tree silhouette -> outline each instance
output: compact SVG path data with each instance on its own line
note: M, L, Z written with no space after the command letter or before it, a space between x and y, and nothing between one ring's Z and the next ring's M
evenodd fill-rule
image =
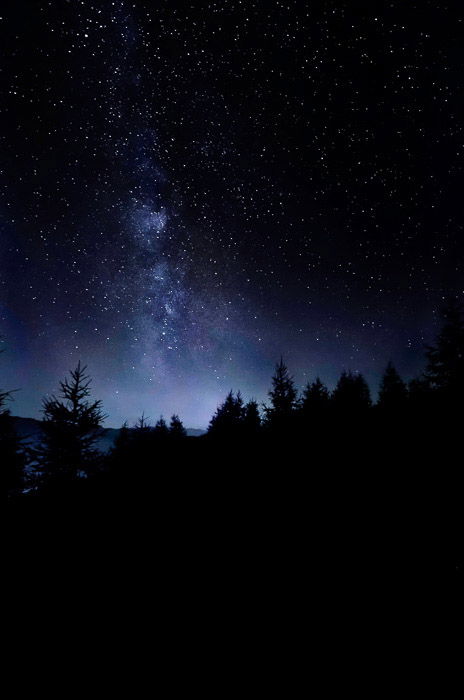
M177 414L172 414L169 427L169 434L171 438L178 439L184 438L187 434L182 422Z
M25 447L22 441L17 435L13 419L9 411L6 407L7 401L12 400L12 392L8 391L0 390L0 461L2 465L8 492L19 490L23 486L24 474L24 470L28 460L28 455ZM0 349L0 354L4 351Z
M259 411L258 403L252 399L245 405L243 415L243 422L242 420L244 434L248 437L253 437L259 434L261 426L261 419Z
M380 409L391 412L396 411L403 411L406 406L408 395L407 386L396 370L391 361L387 365L381 380L377 405Z
M14 491L19 489L23 486L24 474L24 470L27 463L27 452L22 441L18 436L15 429L14 422L9 410L5 408L5 403L11 396L11 392L0 391L0 461L2 465L8 492Z
M463 308L454 300L450 300L447 305L442 311L443 326L437 338L435 345L428 347L426 354L427 362L424 377L433 391L437 393L441 400L454 402L463 395L464 389L464 329Z
M169 429L163 416L161 416L155 425L153 432L153 436L159 439L166 439L169 435Z
M153 429L148 420L145 416L143 412L142 414L136 421L133 429L136 433L145 434L149 433Z
M168 426L162 416L153 428L143 414L130 430L125 423L120 430L112 451L101 459L95 446L103 418L100 401L90 401L90 381L80 365L60 385L59 396L44 400L44 438L37 452L38 473L44 473L43 488L30 492L20 487L21 468L13 468L21 456L7 407L9 392L0 390L0 463L9 469L9 486L14 489L9 501L14 508L19 501L26 506L63 493L66 506L77 497L78 503L119 504L133 513L152 512L153 498L170 510L173 502L183 511L194 503L195 515L202 510L202 499L227 512L227 505L235 508L244 494L253 511L258 500L274 510L276 505L290 522L306 510L306 482L309 475L321 497L321 513L328 509L338 517L337 538L346 526L348 511L355 521L368 501L367 518L361 517L361 528L375 531L376 512L390 531L390 520L383 515L399 492L406 511L410 508L409 484L416 488L418 473L425 470L434 477L438 464L449 482L447 508L455 520L450 530L461 533L461 492L462 468L459 460L461 407L448 399L459 385L462 367L462 317L450 314L434 348L428 349L426 373L406 386L390 361L380 384L378 407L372 410L369 388L362 375L343 371L331 396L319 377L306 386L298 403L296 387L282 359L275 369L269 394L271 401L263 423L256 400L244 404L241 394L230 391L211 419L207 437L184 439L185 430L179 417L173 413ZM79 481L79 476L102 464L97 477ZM382 551L382 536L374 534L372 551ZM407 408L400 420L396 420L398 406ZM357 468L348 472L345 465L353 461ZM368 499L365 495L364 483L369 483ZM200 470L189 468L194 464L202 465Z
M239 391L235 397L232 390L231 390L222 404L217 409L210 422L208 429L208 435L216 437L224 437L236 434L240 431L244 414L243 401Z
M145 415L143 413L136 421L133 428L129 432L128 438L132 448L133 455L135 460L145 460L150 451L152 446L154 429Z
M271 407L264 406L268 426L276 428L286 428L290 425L297 403L297 393L295 388L293 379L290 375L282 357L280 361L276 366L275 372L272 378L272 388L268 393L271 400Z
M130 429L126 420L121 427L115 440L114 446L116 450L126 451L130 443Z
M368 410L371 405L370 391L367 383L362 374L343 371L340 377L332 395L332 402L336 410L346 412L347 416Z
M330 401L330 397L328 389L322 382L318 376L315 381L311 384L308 382L303 392L301 403L301 409L302 413L305 417L318 418L324 417L329 406Z
M101 401L89 401L91 380L85 373L86 367L81 367L80 361L75 370L70 372L70 379L66 378L60 384L59 398L55 396L43 399L43 433L42 442L37 451L37 462L47 484L68 483L89 472L98 464L100 455L96 447L96 441L102 433L102 423L106 416L102 412Z
M110 453L109 461L112 466L120 469L129 459L133 445L133 433L135 432L129 429L127 421L125 421L119 430L115 440L114 445Z

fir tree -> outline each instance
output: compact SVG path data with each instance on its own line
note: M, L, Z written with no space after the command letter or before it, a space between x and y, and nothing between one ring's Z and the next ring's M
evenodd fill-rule
M303 392L301 403L301 409L304 416L320 418L325 415L325 414L330 402L330 397L328 389L322 382L318 376L315 381L311 384L308 382Z
M239 391L235 397L232 390L231 390L222 404L217 409L210 422L208 429L208 434L215 437L224 436L229 436L235 434L240 431L244 414L243 401Z
M145 416L143 412L142 414L136 421L133 429L135 433L144 434L148 434L153 429L148 420Z
M163 416L161 416L155 425L153 432L154 437L158 439L166 439L169 435L169 429L165 420Z
M428 347L426 354L427 364L424 376L430 387L434 391L444 400L454 401L462 398L464 391L464 321L462 308L455 300L451 300L442 311L443 325L434 346Z
M126 451L130 443L130 430L127 421L125 421L119 430L117 437L116 437L114 445L116 450L122 451Z
M182 422L177 414L172 414L169 427L169 434L171 438L178 439L184 438L187 434Z
M289 426L297 405L297 393L295 388L293 379L289 374L288 369L281 358L280 362L276 365L275 372L272 378L272 388L268 394L271 400L271 407L265 406L264 408L268 425L281 428Z
M343 371L340 377L332 395L332 403L336 409L347 413L347 415L364 411L370 408L371 404L370 391L367 383L362 374Z
M130 429L126 420L119 430L114 443L113 449L111 450L110 461L118 466L124 463L129 457L133 441Z
M7 488L8 492L17 491L23 486L24 476L24 470L28 460L28 452L22 441L17 434L12 416L6 407L7 401L12 400L12 392L8 391L0 390L0 462L2 465Z
M131 478L141 479L141 470L145 468L151 461L151 456L153 452L154 432L154 428L146 416L143 413L136 421L132 429L129 430L128 439L129 444L128 453L129 459L124 461L130 465Z
M102 413L101 401L89 401L91 380L85 373L86 367L81 367L80 361L75 370L70 372L70 377L61 382L59 397L54 396L43 399L43 434L42 443L36 454L40 469L48 483L59 483L72 481L87 473L99 463L100 454L96 448L96 443L102 432L102 423L106 416Z
M5 406L5 402L11 398L11 392L0 391L0 462L1 462L8 492L19 490L23 486L24 476L24 470L28 460L27 450L21 439L18 436L15 427L14 422L9 410Z
M259 433L261 426L261 419L257 402L252 399L246 404L244 408L243 419L243 430L245 434L249 437L255 436Z
M390 411L401 411L405 408L408 396L408 392L406 384L401 378L391 361L387 365L381 380L377 405L383 410Z

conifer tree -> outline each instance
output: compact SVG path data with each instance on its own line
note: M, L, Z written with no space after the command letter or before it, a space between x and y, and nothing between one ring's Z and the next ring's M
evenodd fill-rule
M381 380L377 405L383 410L391 412L394 411L401 411L405 408L408 396L408 392L406 384L401 378L391 361L387 365Z
M169 434L171 438L178 439L184 438L187 434L182 422L177 414L172 414L169 427Z
M12 416L6 407L7 401L12 400L12 392L8 391L0 390L0 463L3 468L3 472L8 492L19 490L23 486L24 476L24 470L28 460L28 453L22 441L17 434Z
M102 423L106 416L102 412L101 401L89 401L91 380L85 373L86 369L79 362L75 370L70 372L70 379L66 378L60 384L60 392L58 397L54 396L43 399L43 435L41 445L37 451L37 458L40 469L48 483L64 483L74 480L88 472L99 463L100 454L95 445L102 432Z
M330 397L328 389L322 382L318 376L312 384L308 382L303 392L301 403L301 408L303 415L313 418L322 418L325 414L330 402Z
M2 464L4 477L8 492L19 490L23 486L24 476L24 470L27 463L27 451L22 441L18 436L10 412L5 406L6 401L11 397L11 392L0 391L0 463Z
M426 354L427 364L424 376L431 389L439 395L440 399L455 402L459 397L461 401L464 393L464 321L463 310L456 300L450 300L447 305L442 311L443 325L434 346L428 347Z
M145 434L149 433L153 429L143 412L142 414L136 421L133 428L136 433Z
M130 443L130 430L127 421L125 421L119 430L119 432L115 440L115 448L124 452L128 447Z
M297 393L295 388L293 379L290 375L282 357L280 361L276 366L275 372L272 378L272 388L268 394L271 400L271 407L265 406L264 408L268 425L274 427L285 428L289 426L297 405Z
M142 468L144 468L152 453L154 433L154 428L146 417L143 413L136 421L128 436L129 442L129 455L132 473L135 475L135 470L139 471Z
M362 374L343 371L339 379L332 395L332 401L333 405L336 410L346 412L347 415L364 411L370 408L371 404L370 391L367 383Z
M114 443L110 456L110 462L118 467L124 464L128 460L133 441L133 431L129 429L127 421L125 421L119 430Z
M248 401L244 408L243 419L243 430L246 436L250 437L255 436L259 433L261 426L261 419L257 402L253 399Z
M232 390L231 390L222 404L217 409L210 422L208 429L208 434L215 437L229 436L235 434L240 431L242 424L244 410L243 405L243 400L239 391L235 397Z
M162 414L159 419L156 423L153 432L154 436L159 439L166 439L169 435L169 429L165 420Z

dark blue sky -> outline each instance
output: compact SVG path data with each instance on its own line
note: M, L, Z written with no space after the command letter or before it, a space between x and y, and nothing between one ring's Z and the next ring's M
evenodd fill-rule
M177 2L82 2L30 3L18 1L2 5L3 87L3 159L0 246L1 331L7 347L1 362L0 386L18 388L13 413L38 417L43 395L55 391L59 380L80 360L87 364L97 398L102 398L110 426L133 420L144 411L151 419L177 412L190 427L205 427L213 410L231 388L263 401L275 363L282 353L299 386L318 375L332 388L342 369L362 370L374 390L389 358L408 379L423 368L423 344L431 341L437 329L437 312L446 295L463 295L462 138L463 13L458 2L211 2L190 4Z

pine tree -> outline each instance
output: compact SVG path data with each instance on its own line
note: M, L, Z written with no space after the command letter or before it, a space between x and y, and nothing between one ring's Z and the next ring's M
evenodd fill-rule
M261 424L261 419L257 402L252 399L244 406L243 423L243 428L244 434L248 437L256 436L260 432Z
M391 361L387 365L381 380L378 399L377 406L383 410L391 412L404 410L407 402L408 394L407 386L398 373Z
M146 434L150 433L153 429L148 420L145 416L143 412L142 414L136 421L133 429L135 433L142 434Z
M75 370L70 372L70 377L61 382L59 397L54 396L43 399L43 434L42 443L37 452L39 467L47 484L58 484L70 482L87 473L99 463L100 454L96 448L96 443L102 432L102 423L106 416L102 412L101 401L89 401L91 381L85 373L86 367L81 367L80 361Z
M154 428L143 412L142 414L136 421L132 429L129 430L128 439L128 457L125 461L130 467L130 478L141 479L141 471L150 465L153 453ZM129 479L129 470L127 473Z
M28 453L22 441L18 436L10 412L6 407L7 401L12 400L12 392L8 391L0 390L0 462L3 468L4 478L6 482L8 492L20 490L23 485L24 477L24 470L28 461Z
M118 434L115 440L114 446L117 450L125 452L130 444L130 430L127 421L125 421L119 430Z
M272 427L288 428L297 406L297 393L295 388L293 379L290 375L282 357L280 361L276 366L275 372L272 378L272 388L268 394L271 400L271 407L264 406L267 424Z
M367 383L362 374L343 371L340 377L332 395L332 404L336 410L346 412L347 416L365 411L370 408L371 404L370 391Z
M133 431L129 429L127 421L125 421L119 430L114 443L110 456L110 462L118 467L125 464L129 457L133 441Z
M238 433L241 430L244 411L242 398L239 391L235 397L232 390L231 390L222 404L217 409L210 422L208 429L208 434L215 437L224 437L233 435Z
M186 437L187 434L182 422L177 414L173 414L170 421L169 432L170 437L174 439L180 439Z
M426 354L427 364L424 376L430 387L443 400L454 402L459 398L461 401L464 391L464 327L463 308L454 300L450 300L447 305L442 311L443 326L437 338L435 345L428 348Z
M163 416L161 415L159 419L155 425L153 432L154 437L158 439L166 439L169 435L169 429Z
M9 410L5 408L5 403L10 397L10 392L0 391L0 462L2 466L8 492L19 490L23 486L24 476L24 470L27 463L27 451L22 441L18 436L15 429L14 422Z
M330 397L328 389L322 382L318 376L315 381L310 385L309 381L304 390L301 402L301 409L302 413L305 417L318 418L322 418L325 414L330 402Z

